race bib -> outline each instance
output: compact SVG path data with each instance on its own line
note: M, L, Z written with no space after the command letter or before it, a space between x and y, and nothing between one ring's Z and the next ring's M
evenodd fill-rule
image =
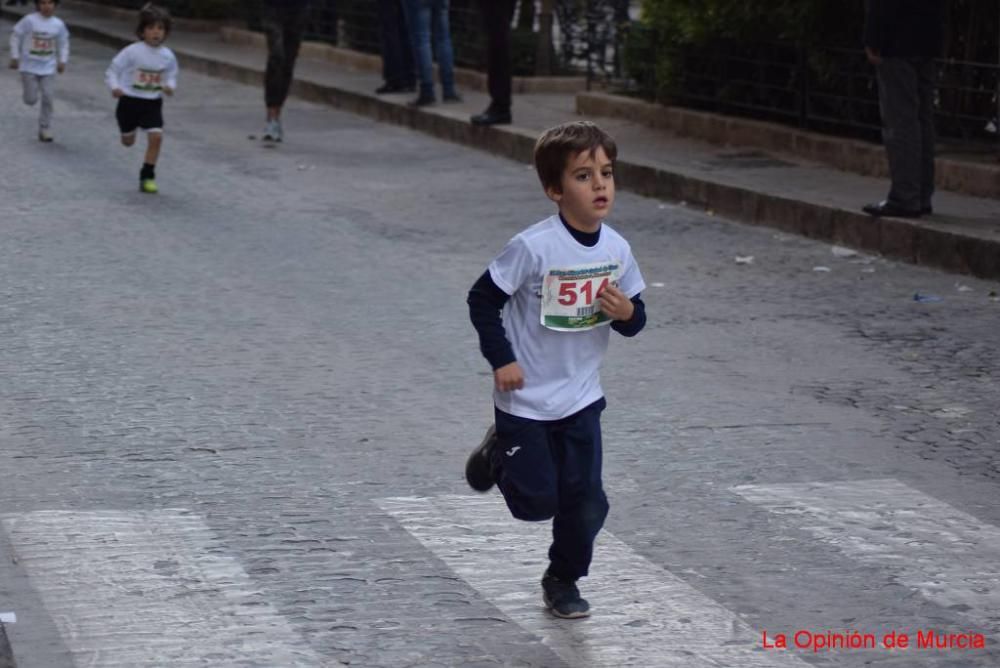
M48 57L55 54L55 38L46 33L32 33L31 40L31 46L29 50L30 55L38 57Z
M140 69L135 70L133 85L133 89L138 91L151 92L158 92L162 91L162 81L163 71Z
M558 331L577 331L588 330L610 322L610 318L601 311L597 297L609 284L617 287L622 267L618 261L612 261L561 268L554 268L547 271L543 280L541 310L541 324L550 329Z

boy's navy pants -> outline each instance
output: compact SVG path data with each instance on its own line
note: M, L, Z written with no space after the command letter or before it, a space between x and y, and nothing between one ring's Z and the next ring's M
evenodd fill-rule
M495 408L498 447L493 451L494 476L514 518L529 521L553 520L553 541L549 551L550 573L560 579L574 580L587 575L592 558L594 541L606 518L609 506L601 481L602 451L600 416L606 404L603 398L572 415L555 421L541 421L510 415Z

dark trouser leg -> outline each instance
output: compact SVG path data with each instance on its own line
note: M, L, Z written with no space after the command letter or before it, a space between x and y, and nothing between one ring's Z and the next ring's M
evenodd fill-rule
M387 85L403 87L413 86L415 80L412 49L406 21L400 0L379 0L378 5L381 32L383 65L383 79Z
M426 0L404 0L406 8L406 18L410 28L410 36L413 48L413 54L416 66L421 98L434 98L433 59L431 45L431 8Z
M936 141L934 123L934 96L936 84L936 71L933 59L924 59L917 64L919 94L920 104L918 116L921 130L921 179L920 196L921 208L930 208L935 190L935 145Z
M510 511L515 518L527 521L541 521L553 518L558 510L558 475L550 444L548 423L510 415L495 409L495 422L497 431L498 445L493 451L493 462L494 476Z
M263 22L268 44L268 57L265 78L265 100L267 108L279 108L283 106L291 86L295 64L301 43L305 19L305 11L286 8L267 9Z
M491 109L509 113L511 106L512 72L511 57L511 34L510 23L513 16L515 0L483 0L481 7L484 27L487 35L487 69L488 87L491 100Z
M889 201L905 209L913 211L919 210L921 205L921 183L924 171L923 160L925 153L923 145L924 133L921 124L921 91L918 69L912 60L899 58L886 58L878 68L879 97L883 124L883 138L890 168L891 188L888 197Z
M555 428L552 436L554 443L554 456L559 474L559 508L553 522L553 542L549 551L550 565L549 572L560 579L574 580L587 575L592 558L594 542L608 514L609 506L602 484L602 447L600 425L600 414L603 409L603 401L576 414L573 420Z

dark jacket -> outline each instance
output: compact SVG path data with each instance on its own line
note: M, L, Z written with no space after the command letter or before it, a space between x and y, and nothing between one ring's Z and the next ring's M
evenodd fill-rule
M868 0L864 33L864 46L872 49L884 57L896 58L919 57L936 57L940 55L944 34L945 0Z

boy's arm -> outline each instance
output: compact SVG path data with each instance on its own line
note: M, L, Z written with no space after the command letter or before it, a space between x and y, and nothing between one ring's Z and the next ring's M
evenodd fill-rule
M11 32L9 43L10 49L11 67L16 67L20 57L21 45L24 34L24 28L27 24L27 19L23 18L16 23Z
M524 374L514 355L511 344L507 338L502 322L501 311L509 296L495 283L487 269L470 291L467 300L470 310L470 318L479 335L480 341L480 349L491 365L494 371L494 387L501 392L506 392L522 389L524 385Z
M179 66L177 61L171 52L171 57L165 72L165 84L164 89L168 94L172 94L176 89Z
M646 323L646 319L645 306L639 293L630 299L633 306L633 313L630 319L626 321L614 320L610 325L613 330L626 337L632 337L638 334L644 327Z
M494 370L516 361L511 345L507 337L502 321L501 312L509 297L505 292L496 285L488 271L485 271L468 292L467 302L471 321L479 336L481 352Z
M70 35L64 23L61 27L58 38L59 52L58 59L58 63L61 72L67 63L70 55Z
M122 90L122 86L120 82L120 74L125 68L128 61L128 55L125 49L123 50L114 57L105 74L105 81L111 91L113 92Z

